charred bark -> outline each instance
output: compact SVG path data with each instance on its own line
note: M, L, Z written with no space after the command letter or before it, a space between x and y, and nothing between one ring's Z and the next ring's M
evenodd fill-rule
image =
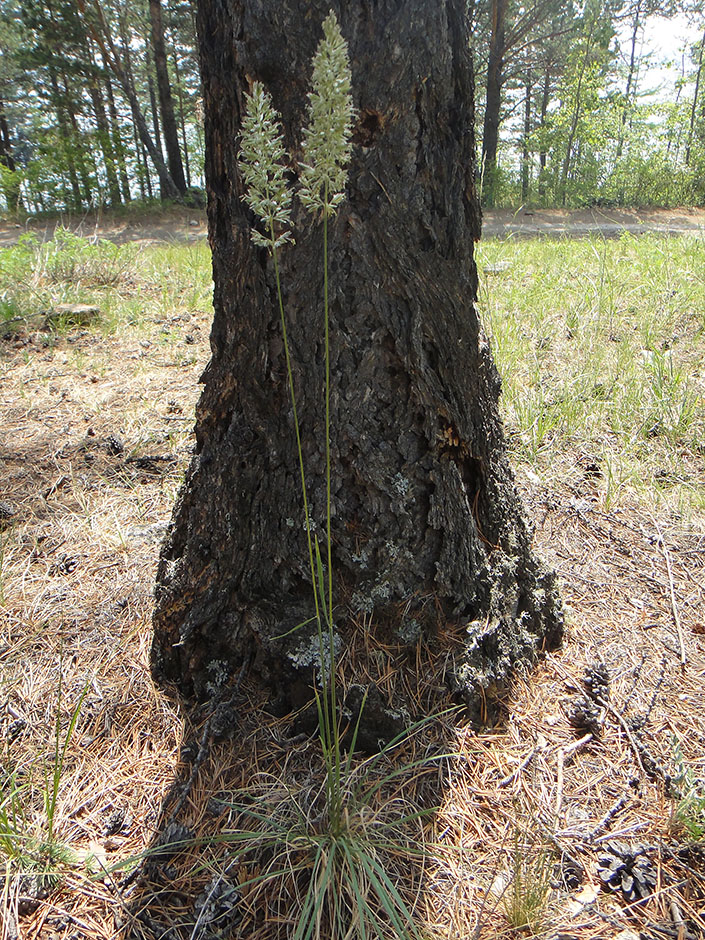
M477 285L472 243L480 236L480 216L474 185L472 78L463 0L343 1L334 5L350 48L357 119L347 200L331 228L333 539L337 631L344 649L354 620L372 613L370 628L410 651L420 642L441 648L445 636L453 635L455 652L448 682L473 710L487 691L505 682L514 665L560 637L561 617L552 577L534 556L506 457L498 406L500 382L472 304ZM176 682L186 696L209 697L245 660L282 710L309 700L317 646L312 627L293 629L313 614L295 444L271 261L264 250L253 246L236 161L243 96L254 78L268 84L293 148L300 142L310 64L330 1L316 0L305 18L296 0L200 0L198 16L206 124L209 233L215 284L211 355L197 412L197 449L175 509L171 532L162 550L157 579L152 664L157 679ZM296 245L283 250L281 264L312 517L321 533L325 524L321 231L300 217Z

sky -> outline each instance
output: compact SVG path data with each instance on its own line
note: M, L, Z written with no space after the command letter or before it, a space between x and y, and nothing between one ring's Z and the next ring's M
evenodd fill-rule
M653 62L640 76L639 85L641 91L654 90L659 98L673 98L673 89L684 68L684 53L686 74L693 69L692 63L685 50L688 43L692 43L701 38L701 27L696 26L682 13L672 18L658 17L648 17L643 36L643 52L653 52ZM620 32L621 47L624 55L628 56L630 51L630 30L628 26L625 30Z

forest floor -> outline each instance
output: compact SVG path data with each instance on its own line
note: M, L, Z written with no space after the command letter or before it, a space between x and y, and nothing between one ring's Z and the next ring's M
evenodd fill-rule
M106 299L104 327L65 324L63 331L14 331L0 341L0 509L0 738L3 750L0 828L2 940L132 940L282 937L290 929L288 905L263 909L249 902L252 872L224 838L208 839L235 826L231 795L288 766L311 773L313 744L287 737L286 724L243 707L236 737L203 749L203 716L185 714L151 682L148 664L153 585L159 548L193 445L192 429L200 377L209 355L209 269L205 244L187 245L178 263L161 254L149 270L122 269L120 320ZM567 613L566 642L517 679L503 697L499 722L481 732L446 719L441 724L449 758L433 823L420 833L429 851L410 898L423 935L446 940L515 937L508 914L537 896L540 902L524 935L566 940L688 940L705 936L705 616L705 513L697 500L689 507L648 499L626 487L610 495L607 463L577 437L568 437L546 463L517 462L517 481L536 532L537 549L558 573ZM62 878L39 889L28 864L46 843L48 823ZM705 494L704 451L679 445L687 454L687 485L694 494ZM172 838L143 870L133 865L170 822ZM608 676L600 706L590 699L599 662ZM399 652L386 646L372 652L389 660L391 682ZM181 227L185 238L202 233L187 215ZM601 859L610 868L612 887L597 873ZM646 884L646 901L632 893L633 884ZM414 800L415 775L403 799ZM513 274L505 267L487 282Z
M527 209L485 210L483 216L483 236L488 238L515 236L556 236L581 237L592 234L612 237L624 232L639 234L646 232L659 232L667 234L695 234L705 232L705 208L647 209ZM30 219L21 223L0 219L0 247L14 245L23 233L32 232L42 241L52 237L57 228L63 228L85 237L102 237L121 244L130 241L153 242L167 241L188 242L207 236L205 211L175 207L161 212L153 209L119 215L88 213L80 216L66 215L50 220Z

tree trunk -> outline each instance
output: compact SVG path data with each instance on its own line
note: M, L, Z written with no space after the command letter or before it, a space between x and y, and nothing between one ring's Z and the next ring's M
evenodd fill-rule
M83 144L81 131L77 118L77 107L75 99L71 92L66 73L62 71L63 100L66 114L70 122L72 134L72 145L76 158L76 164L80 178L83 192L83 201L88 205L92 205L93 187L87 161L86 149Z
M167 198L177 198L179 194L162 156L151 137L139 102L129 66L129 42L123 36L125 61L124 63L114 43L99 0L94 0L93 6L97 20L97 26L91 33L92 38L98 45L104 60L118 81L130 106L135 127L142 143L148 152L159 178L162 195Z
M177 50L175 40L172 46L172 53L175 79L179 105L179 124L183 151L185 179L187 188L191 187L190 167L188 145L186 133L184 104L183 87L181 82L180 69Z
M480 235L480 214L474 187L473 91L464 0L380 0L376 3L342 0L335 7L349 43L357 117L347 199L330 228L331 419L334 616L342 649L350 650L362 624L407 657L422 645L448 660L447 681L476 718L516 665L561 636L561 616L551 576L534 556L507 460L497 403L501 385L472 303L477 283L472 244ZM260 682L281 712L311 700L312 669L319 644L312 624L295 628L314 615L295 444L271 259L252 243L236 156L244 94L253 79L265 80L283 117L289 146L300 140L311 61L330 0L312 0L308 17L301 17L299 0L199 0L198 11L203 94L206 118L208 214L215 284L211 355L197 412L197 449L175 508L172 531L162 549L157 578L152 664L157 679L176 682L185 696L209 697L248 661L253 682ZM321 532L325 526L321 228L297 214L297 244L281 252L281 268L312 519ZM399 688L397 706L415 707ZM384 731L365 727L374 741Z
M698 59L698 65L696 75L696 81L691 109L685 154L685 162L686 166L690 166L691 149L697 111L697 107L703 67L703 53L705 49L705 31L700 44Z
M575 101L564 156L561 167L559 187L561 206L566 206L567 186L573 153L573 147L583 106L582 95L582 89L592 50L593 37L597 21L595 17L591 22L588 34L585 40L585 52L581 60L580 69L575 94Z
M126 155L113 91L111 82L108 73L105 77L105 87L110 117L112 143L118 166L123 201L128 204L131 200L131 194L127 168Z
M616 160L620 159L623 151L626 132L627 121L631 112L631 100L634 93L633 85L634 85L636 69L636 47L639 29L641 25L641 0L638 1L634 11L634 18L632 28L630 60L629 63L624 105L621 117L619 137L616 152Z
M16 165L14 160L11 134L7 119L4 101L0 97L0 163L6 167L12 175L3 175L3 189L9 212L16 212L24 208L18 175L16 176Z
M120 205L122 200L112 139L104 101L98 75L92 70L89 77L89 88L97 129L97 135L103 157L103 162L105 169L110 203L114 206Z
M529 197L530 181L530 163L529 140L531 132L532 81L531 80L531 73L529 73L526 80L525 87L524 110L524 120L522 144L521 178L522 196L522 202L526 203Z
M482 145L483 177L485 181L483 188L483 198L486 205L491 206L495 205L497 184L497 153L499 138L500 116L505 44L505 27L507 0L491 0L491 31L486 84L486 97Z
M541 102L540 119L539 127L543 130L545 127L547 118L551 83L551 73L550 66L547 64L544 79ZM545 141L542 135L541 148L539 154L539 167L538 190L539 196L543 198L546 192L546 180L547 150Z
M74 151L71 140L71 136L66 116L63 100L56 75L53 68L49 67L49 75L52 92L52 99L56 112L59 134L63 147L63 153L71 186L72 198L69 197L67 189L65 192L65 198L69 208L78 209L82 206L81 192L74 156Z
M158 90L163 132L169 170L171 176L180 193L186 194L186 182L182 163L168 71L160 0L149 0L151 32L151 40Z

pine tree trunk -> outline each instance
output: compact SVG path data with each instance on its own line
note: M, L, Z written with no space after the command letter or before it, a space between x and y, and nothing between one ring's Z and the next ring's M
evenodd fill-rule
M103 158L110 202L114 206L121 204L121 193L117 173L117 169L110 128L98 76L93 72L89 79L89 88L98 134L97 134Z
M112 139L114 152L117 158L123 202L127 203L131 202L131 194L129 180L127 173L127 165L125 147L123 142L120 124L110 77L106 73L105 80L105 87L110 117Z
M183 164L187 189L191 187L190 165L188 145L186 133L184 105L183 87L181 82L180 69L177 50L174 42L172 46L172 52L174 71L179 104L179 124L184 160Z
M163 132L169 170L171 176L180 193L186 194L186 182L182 163L168 71L160 0L149 0L151 32L150 36L151 40L158 90Z
M0 97L0 161L13 175L16 170L16 166L13 155L11 134L7 119L4 101ZM9 212L16 212L25 208L21 193L19 181L16 176L11 177L3 176L3 189Z
M522 202L526 203L529 197L530 181L530 163L529 140L531 132L531 121L532 87L531 74L529 73L525 85L524 112L524 122L522 144L521 177L522 197Z
M63 99L59 87L58 81L54 71L50 66L49 75L52 92L52 102L55 107L60 138L63 146L63 153L71 186L71 197L66 189L64 197L68 208L79 209L82 204L82 199L69 126L66 116Z
M97 16L97 28L93 27L91 37L99 46L102 56L119 83L131 110L135 128L142 143L148 152L159 178L162 197L167 198L177 198L179 193L165 163L162 155L150 136L146 121L142 112L131 72L130 61L129 42L126 36L122 36L124 61L113 42L108 23L105 19L99 0L94 0L93 8Z
M483 128L482 151L483 175L484 181L483 196L486 206L495 205L497 185L497 154L499 139L499 132L504 60L505 27L507 0L492 0L491 11L491 32L487 71L485 111Z
M562 618L552 579L534 555L508 464L497 404L501 384L472 304L477 285L472 246L480 233L480 213L474 188L473 93L464 0L381 0L375 3L344 0L336 5L343 33L349 41L357 119L347 199L330 229L332 378L333 554L336 629L345 650L361 617L369 618L368 629L411 654L420 642L449 658L448 683L474 714L514 667L560 637ZM158 567L152 662L157 679L176 682L186 696L208 697L245 662L281 711L311 699L312 664L318 648L312 625L294 629L314 613L296 454L271 258L252 242L236 160L244 93L253 79L265 80L282 115L291 147L301 138L310 65L330 0L312 0L309 16L302 18L297 0L199 0L198 14L207 146L206 163L209 228L215 279L212 355L197 413L197 445ZM282 251L281 268L312 517L320 533L325 529L321 228L297 214L297 244Z
M540 121L539 126L542 130L545 128L547 119L551 82L551 72L550 65L547 65L545 70L541 102ZM546 193L546 174L547 158L548 152L544 138L542 136L541 145L541 149L539 155L539 168L538 193L540 197L544 197Z

